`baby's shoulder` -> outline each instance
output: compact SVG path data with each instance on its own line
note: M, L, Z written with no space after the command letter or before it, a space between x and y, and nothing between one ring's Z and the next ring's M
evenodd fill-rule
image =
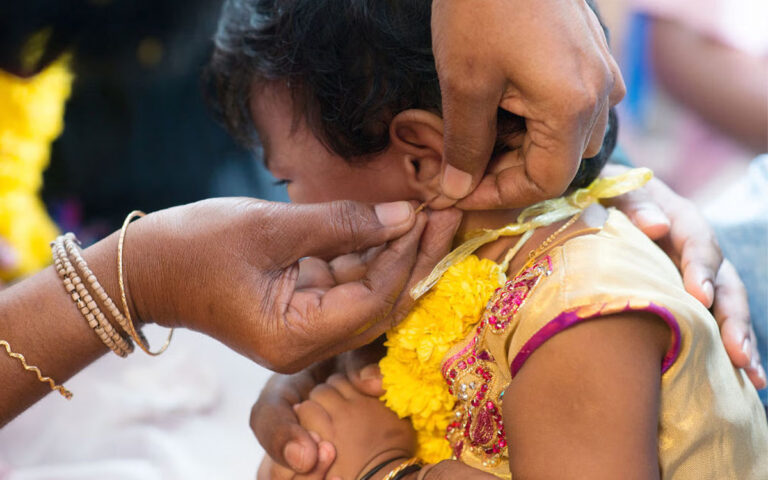
M649 313L662 319L672 330L676 339L680 336L680 321L688 322L707 315L705 309L686 293L678 270L668 256L640 231L620 212L613 209L600 232L575 237L555 248L538 260L534 268L506 282L507 296L497 292L488 308L497 308L502 317L495 321L503 325L507 358L513 375L539 346L557 334L579 323L605 316L635 312L642 314ZM513 312L508 318L506 312Z

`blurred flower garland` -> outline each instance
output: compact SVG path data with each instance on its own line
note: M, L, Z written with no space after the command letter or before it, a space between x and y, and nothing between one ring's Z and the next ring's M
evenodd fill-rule
M8 281L34 272L50 262L49 242L58 235L58 230L47 214L39 195L42 184L42 174L49 162L51 143L62 132L65 103L70 94L73 77L69 69L70 55L66 54L31 78L22 78L0 71L0 237L9 243L16 253L18 260L14 270L0 271L0 280ZM31 38L22 55L25 61L35 62L40 56L48 36L44 31Z

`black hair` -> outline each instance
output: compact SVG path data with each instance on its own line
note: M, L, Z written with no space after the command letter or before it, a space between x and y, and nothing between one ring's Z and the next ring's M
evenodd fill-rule
M314 134L331 150L348 159L382 151L389 142L388 124L397 112L414 108L441 113L441 96L431 42L431 0L225 0L214 41L214 52L204 75L214 113L239 141L251 147L256 137L249 109L249 97L254 82L284 81L288 84L296 106L300 108ZM601 151L596 157L583 160L570 189L588 185L599 173L615 146L617 130L616 115L611 111L609 125ZM498 139L525 128L522 118L499 109ZM504 149L503 143L498 141L495 154Z

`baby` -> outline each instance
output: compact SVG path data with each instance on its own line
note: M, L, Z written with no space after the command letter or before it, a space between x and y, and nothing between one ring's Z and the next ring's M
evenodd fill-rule
M456 238L462 249L418 292L424 294L408 318L388 335L388 353L381 362L386 404L358 393L344 377L332 377L296 409L302 424L336 446L338 455L329 475L346 479L415 478L420 465L455 459L467 465L460 478L496 476L504 478L592 478L759 479L768 472L768 428L755 391L743 372L730 366L712 315L685 291L678 273L668 258L617 211L605 209L596 200L642 183L643 172L593 184L616 142L616 120L613 114L601 153L583 161L566 197L528 209L466 212ZM222 119L238 138L252 145L258 137L266 165L297 203L345 199L375 202L402 200L430 201L437 195L443 145L440 92L431 49L430 0L232 0L225 5L210 73ZM522 119L499 110L497 143L489 169L518 165Z

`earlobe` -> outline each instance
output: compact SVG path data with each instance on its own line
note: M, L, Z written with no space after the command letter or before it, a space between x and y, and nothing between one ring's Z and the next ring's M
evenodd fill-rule
M389 127L390 141L390 146L406 162L405 166L410 187L420 192L422 197L426 200L435 196L439 191L439 175L442 161L443 143L442 131L443 127L442 118L428 111L416 109L410 109L399 113L393 119Z

